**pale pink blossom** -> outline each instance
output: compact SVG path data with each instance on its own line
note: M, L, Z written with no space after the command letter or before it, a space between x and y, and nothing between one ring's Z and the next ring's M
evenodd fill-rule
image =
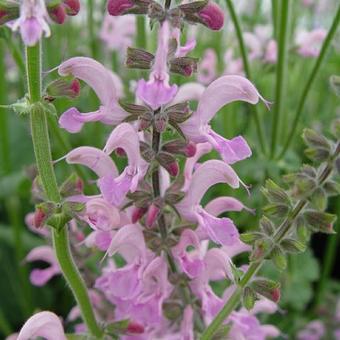
M30 275L30 280L33 285L38 286L42 286L46 284L50 279L56 275L60 275L61 271L53 250L50 246L40 246L31 250L28 254L25 259L28 262L43 261L49 264L49 267L42 269L33 269Z
M41 39L43 32L47 38L51 34L49 26L47 22L48 18L48 14L44 0L22 0L20 6L20 17L16 19L12 26L12 30L15 31L19 28L24 44L28 46L33 46Z
M216 77L217 58L216 53L212 48L205 50L202 60L199 65L199 68L197 77L198 81L205 85L206 85L212 82Z
M169 85L169 76L167 62L169 47L170 30L169 23L166 21L161 24L158 35L158 44L155 59L150 76L149 81L142 79L138 81L136 94L138 98L150 106L154 110L158 109L161 106L169 103L174 97L177 91L177 85Z
M318 28L308 32L307 31L303 31L299 32L296 38L296 42L298 50L297 51L301 56L306 57L316 57L318 56L320 52L321 46L325 38L326 38L327 32L326 30L322 28Z
M118 95L116 89L116 83L111 71L107 70L103 65L93 59L85 57L74 57L64 62L59 66L58 71L61 76L66 76L71 75L78 79L82 80L92 88L100 100L101 104L98 110L86 113L80 113L78 109L74 107L72 107L63 113L59 119L59 125L69 132L74 133L79 132L82 128L85 122L99 121L105 124L112 125L116 125L123 121L128 114L118 105Z
M194 173L190 182L186 195L176 206L182 217L189 221L198 223L197 233L201 239L210 239L216 243L224 245L231 245L238 241L238 232L233 222L228 218L218 218L208 213L200 204L200 202L207 190L212 186L218 183L227 183L233 188L238 188L240 182L238 176L230 166L223 162L218 160L209 160L202 164Z
M134 15L117 16L113 16L106 14L104 18L102 27L100 33L100 38L105 42L105 46L109 49L117 52L121 57L125 52L128 46L132 46L136 31L136 24L135 26L136 18Z
M33 339L37 337L42 337L47 340L66 340L66 337L63 328L62 324L58 316L51 312L47 311L43 311L33 315L26 322L21 329L18 336L17 340L28 340Z
M225 105L235 101L244 101L254 105L262 98L252 83L244 77L238 76L224 76L219 78L210 84L203 93L199 101L197 109L188 120L180 125L182 130L188 139L197 143L209 142L220 154L223 160L229 164L231 164L251 156L251 151L247 143L242 136L238 136L230 140L226 139L214 132L209 124L210 121L218 111L221 108Z

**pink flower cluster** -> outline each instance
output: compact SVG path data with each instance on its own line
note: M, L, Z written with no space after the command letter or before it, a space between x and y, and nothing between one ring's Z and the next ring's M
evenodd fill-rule
M176 58L182 59L194 46L192 42L180 47L180 30L164 19L159 25L157 49L152 61L149 80L138 80L135 103L123 105L119 100L116 76L97 61L84 57L75 57L65 61L58 68L59 76L71 76L84 82L94 90L101 102L97 111L82 113L74 106L62 114L59 120L60 127L72 133L78 133L86 122L98 121L114 127L102 149L89 146L80 146L63 157L68 164L82 165L93 171L96 177L94 182L98 193L89 197L82 192L64 198L66 202L84 204L83 211L77 212L70 224L73 240L77 242L76 249L96 248L103 253L101 273L96 279L91 297L95 311L102 324L127 319L131 322L121 339L177 339L188 340L197 338L195 321L208 326L235 288L235 270L245 271L246 266L237 269L232 261L233 257L251 249L240 241L237 228L232 220L220 215L233 211L251 211L238 200L229 196L221 196L203 205L203 196L214 184L223 183L236 190L243 183L231 165L251 156L251 149L241 135L228 140L213 130L209 122L223 106L238 100L255 105L262 98L253 84L244 77L232 75L222 76L205 87L197 83L189 83L180 87L170 83L171 62ZM262 339L280 334L274 326L261 325L255 315L260 312L275 313L276 303L261 297L251 312L241 309L232 313L226 322L230 324L230 338L251 338ZM41 312L29 319L17 338L23 340L33 336L43 336L49 339L65 339L60 319L50 312ZM60 271L49 246L33 250L27 257L27 261L42 259L51 264L48 269L32 271L31 280L34 285L43 285ZM220 13L217 5L211 3L199 12L205 23L213 29L222 26ZM131 1L109 1L109 10L123 12L139 3ZM209 283L227 279L230 287L218 295ZM114 153L127 158L127 166L120 172L112 157ZM200 162L201 157L210 153L215 148L220 158ZM58 337L52 337L45 330L53 326ZM80 312L75 309L68 319L75 320ZM197 108L191 111L190 101L198 101ZM87 331L81 323L76 329L80 332ZM170 140L162 134L167 129ZM32 217L27 221L32 224Z

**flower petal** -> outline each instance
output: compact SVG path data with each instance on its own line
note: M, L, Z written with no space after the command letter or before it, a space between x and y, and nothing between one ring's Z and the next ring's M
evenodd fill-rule
M44 311L36 314L31 317L26 321L19 334L17 340L29 340L38 337L42 337L48 340L66 340L66 339L62 324L58 316L53 313L48 311Z
M73 150L66 155L66 162L70 164L80 164L86 166L96 173L99 178L109 175L111 175L115 177L118 176L118 171L114 163L110 157L101 150L93 147L82 146L84 147L79 147Z

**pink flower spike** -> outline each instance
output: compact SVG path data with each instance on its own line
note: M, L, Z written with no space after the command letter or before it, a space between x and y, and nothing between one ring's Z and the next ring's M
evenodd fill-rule
M84 147L79 147L73 150L66 155L66 162L69 164L80 164L86 166L97 174L99 178L106 177L104 176L110 175L115 177L118 176L118 171L114 163L110 157L101 150L93 147L82 146Z
M204 25L213 30L219 30L223 27L224 23L224 14L222 10L216 3L212 2L208 2L207 4L198 14L202 21L203 21Z
M43 311L36 314L29 318L25 323L21 329L19 334L16 340L29 340L38 337L42 337L48 340L66 340L66 337L63 328L62 324L58 316L51 312L47 311Z
M35 269L31 272L30 276L30 280L33 285L38 286L42 286L46 284L52 277L61 273L60 268L56 259L54 253L53 249L49 246L40 246L31 250L25 259L27 262L42 261L49 263L51 265L47 268L43 269Z

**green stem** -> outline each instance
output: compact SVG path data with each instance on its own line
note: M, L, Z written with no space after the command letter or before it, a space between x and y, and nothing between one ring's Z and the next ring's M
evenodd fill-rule
M91 56L96 59L97 55L97 46L96 42L97 38L95 32L94 10L94 1L92 0L88 0L87 3L87 21L89 38L89 42L90 46Z
M289 135L283 148L277 159L281 159L285 154L294 138L300 118L302 114L305 103L308 95L324 59L333 39L337 29L339 23L340 17L340 4L337 11L332 24L323 44L319 55L315 63L311 73L303 90L302 95L300 99L294 119L291 125L291 129Z
M286 69L287 63L287 43L289 34L288 33L290 17L290 8L291 0L285 0L281 2L281 6L280 25L278 45L278 61L276 69L276 78L275 101L275 110L272 124L271 153L271 157L273 158L275 154L276 147L279 136L279 130L280 118L283 107L283 102L285 93L287 73Z
M277 40L278 32L278 27L279 9L279 1L281 0L273 0L271 1L272 7L271 5L272 13L272 18L273 32L273 36L275 40Z
M40 101L41 97L41 58L40 43L35 46L26 48L27 82L30 102L32 106L30 115L32 139L38 171L47 199L53 202L60 203L61 199L52 163L47 121L47 116ZM53 244L58 262L65 278L71 288L79 307L84 321L90 333L94 336L99 337L102 335L102 331L97 324L89 298L87 289L73 260L69 244L67 227L66 226L60 231L53 229L52 235L53 239Z
M234 25L238 41L242 59L243 63L244 70L247 77L251 82L252 79L251 72L250 68L246 49L243 38L242 31L238 17L234 8L232 0L225 0L232 20ZM264 134L259 116L259 114L256 106L251 106L251 108L255 123L255 128L256 128L259 141L262 152L265 153L266 151L264 136Z
M202 334L201 340L211 340L214 335L227 317L231 314L231 312L237 308L240 302L243 290L257 272L267 260L263 259L256 262L251 263L247 271L242 278L239 284L234 292L226 303L211 323ZM299 200L291 213L282 223L277 230L273 237L274 243L279 244L293 228L295 221L307 204L307 200ZM333 168L333 164L331 161L323 171L318 179L318 186L321 186L327 179L331 173ZM335 154L335 158L340 152L340 144L338 144Z
M137 47L142 49L146 49L147 48L146 39L146 32L145 21L145 17L141 15L137 16L137 29L136 40L135 42Z

